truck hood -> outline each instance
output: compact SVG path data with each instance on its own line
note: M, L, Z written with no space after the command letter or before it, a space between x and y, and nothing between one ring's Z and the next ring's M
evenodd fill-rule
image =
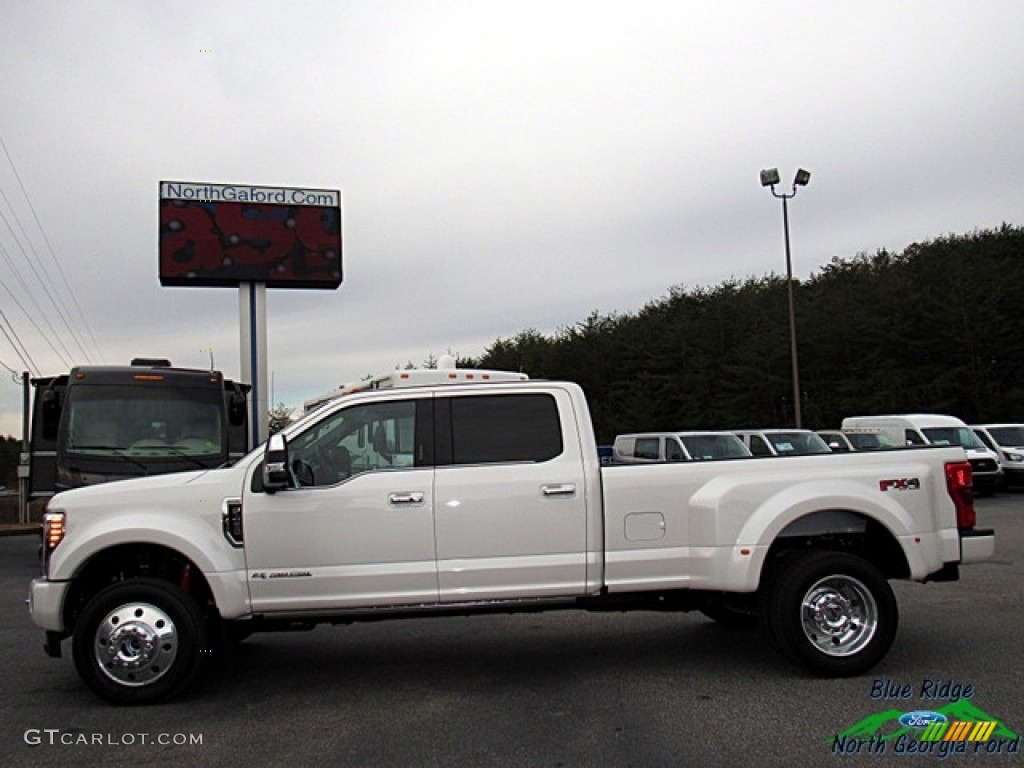
M121 505L133 498L145 498L151 500L156 496L172 493L187 486L195 493L205 494L207 488L211 497L239 494L241 478L245 475L245 468L237 465L225 468L189 471L122 480L77 488L58 493L49 501L48 508L60 508L64 509L96 507L111 504Z
M66 513L66 535L52 552L47 572L49 578L60 581L73 578L87 560L98 551L122 544L143 541L179 552L206 573L237 570L245 564L240 550L222 546L224 500L239 496L251 463L220 469L193 471L105 483L71 490L55 495L48 504L48 511Z
M998 457L993 452L986 448L982 449L967 448L965 451L969 459L990 459L998 462Z

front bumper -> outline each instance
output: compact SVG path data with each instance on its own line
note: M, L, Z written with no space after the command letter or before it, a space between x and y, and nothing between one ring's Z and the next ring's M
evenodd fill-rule
M1004 483L1004 474L1001 472L997 473L973 473L973 485L980 490L988 491L999 488Z
M1024 483L1024 466L1017 463L1004 463L1004 478L1007 484L1016 485Z
M70 582L64 581L52 581L42 578L36 578L31 582L30 587L28 605L31 618L36 625L49 632L61 633L65 632L63 610L67 592L70 586Z

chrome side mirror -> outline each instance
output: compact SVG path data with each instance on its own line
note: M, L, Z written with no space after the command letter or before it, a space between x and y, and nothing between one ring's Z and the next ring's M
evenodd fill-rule
M264 490L270 493L286 488L289 480L287 443L284 435L278 433L270 436L266 444L262 469Z

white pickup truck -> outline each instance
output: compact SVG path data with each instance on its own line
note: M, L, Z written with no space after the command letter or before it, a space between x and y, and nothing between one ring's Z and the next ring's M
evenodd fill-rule
M975 527L970 465L959 447L773 459L601 466L584 393L572 382L494 382L412 386L349 394L326 403L229 468L125 481L55 495L46 513L43 575L31 583L29 606L34 622L46 631L46 651L56 657L69 635L77 672L97 694L115 703L145 703L167 698L187 687L209 648L258 631L391 618L556 609L702 611L718 621L761 627L782 652L818 675L846 676L864 673L885 656L896 634L898 610L888 579L955 581L959 565L992 557L995 535Z

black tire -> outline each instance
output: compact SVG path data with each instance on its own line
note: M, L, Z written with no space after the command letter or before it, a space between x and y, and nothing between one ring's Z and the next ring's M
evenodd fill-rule
M772 572L762 590L760 605L762 624L773 642L787 656L821 677L845 677L859 675L871 669L884 658L894 641L898 624L898 605L889 583L874 565L861 557L841 552L816 550L791 555Z
M72 645L75 666L81 678L99 696L114 704L150 704L168 699L185 688L196 674L201 662L201 651L206 648L207 631L200 608L193 599L169 582L152 579L131 579L107 586L88 602L76 625Z

